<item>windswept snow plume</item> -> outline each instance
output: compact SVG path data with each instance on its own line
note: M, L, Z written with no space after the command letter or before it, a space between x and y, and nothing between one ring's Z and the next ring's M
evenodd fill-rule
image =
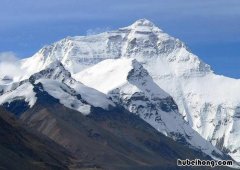
M19 60L13 52L4 52L0 53L0 80L3 81L3 80L6 81L7 79L8 83L10 81L13 76L15 80L16 79L23 74L23 70L21 68L20 70L20 65Z
M94 35L104 32L110 31L112 29L110 27L106 27L100 28L102 27L96 27L98 28L88 29L86 32L86 34L89 35Z

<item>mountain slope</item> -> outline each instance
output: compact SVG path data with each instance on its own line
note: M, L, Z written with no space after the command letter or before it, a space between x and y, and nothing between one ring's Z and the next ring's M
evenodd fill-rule
M185 144L200 150L215 159L227 159L227 157L205 140L191 128L178 112L177 106L171 97L154 83L152 79L140 63L135 60L129 59L117 59L113 60L106 60L75 76L75 78L79 79L90 87L84 85L72 78L70 73L64 68L62 64L58 61L51 63L46 69L34 74L28 79L4 88L4 92L0 97L0 102L5 108L19 116L34 106L41 95L49 95L54 99L53 101L58 102L71 109L73 109L85 115L90 114L94 108L99 107L105 110L113 109L115 105L112 101L128 110L132 113L139 115L142 119L151 125L160 132L172 138ZM46 122L46 124L51 127L52 121ZM104 93L108 94L109 100L103 92ZM91 89L93 88L98 90Z
M137 115L160 132L174 139L191 145L214 157L216 153L220 154L219 150L215 150L213 146L192 129L190 125L186 122L178 111L178 107L170 96L155 84L147 72L140 63L133 59L128 59L109 59L101 62L75 75L75 78L87 85L105 93L117 104L125 108L131 112Z
M22 124L2 108L0 108L0 165L0 169L10 169L14 170L21 169L36 169L40 170L47 169L63 169L61 170L67 169L71 164L71 159L73 159L69 152L55 143L51 141L45 137L35 134L37 133L26 129Z
M60 60L69 71L74 74L99 62L106 59L113 59L125 57L134 58L141 62L154 80L161 88L172 96L178 105L180 112L194 129L202 135L202 136L220 149L230 154L236 160L240 160L239 114L240 98L240 80L233 79L214 74L209 65L202 61L188 49L184 43L177 39L172 37L165 33L148 20L141 19L129 26L118 30L90 36L86 36L68 37L42 49L32 57L22 60L21 67L28 72L19 79L26 78L44 68L55 60Z
M122 84L127 90L132 89L134 94L129 94L131 106L140 102L144 105L143 110L148 108L143 104L150 105L148 104L156 105L153 111L159 112L157 116L152 114L147 115L149 123L156 119L156 124L161 132L165 133L179 142L174 141L162 135L148 124L137 116L125 110L122 106L128 109L125 104L116 102L115 94L115 89L110 89L112 94L112 99L116 104L109 100L105 94L84 85L72 78L70 73L65 69L60 62L55 62L51 64L45 69L32 75L29 79L3 87L3 93L0 97L4 107L13 112L30 128L36 130L45 135L66 149L78 159L74 163L73 168L84 167L103 169L177 169L176 164L177 158L191 158L212 159L206 153L213 157L231 159L214 148L209 143L205 141L188 126L177 111L177 107L171 97L156 85L143 67L136 60L126 59L119 59L109 67L114 74L106 76L110 79L116 75L115 71L120 72L126 76ZM125 67L129 70L118 69L114 69L116 65L121 68ZM146 112L142 112L139 117L144 118ZM142 101L142 97L146 97L146 101ZM33 97L34 101L31 106L29 101L33 101ZM186 142L191 144L190 149ZM126 85L126 80L130 83ZM170 126L173 122L175 126ZM23 89L27 87L27 91ZM162 116L162 120L158 117Z
M76 111L67 108L54 101L51 96L44 95L44 96L39 97L36 105L21 115L21 120L27 123L28 126L39 131L64 147L76 156L80 165L88 166L91 168L95 167L101 169L127 169L149 170L160 169L182 169L176 166L176 162L177 158L185 159L188 158L193 159L197 158L206 159L211 159L211 158L202 154L202 152L188 148L159 133L145 122L134 115L121 108L119 108L109 111L97 108L93 110L91 114L85 116ZM230 169L226 167L222 169ZM50 103L47 101L53 101ZM210 169L206 167L205 169Z

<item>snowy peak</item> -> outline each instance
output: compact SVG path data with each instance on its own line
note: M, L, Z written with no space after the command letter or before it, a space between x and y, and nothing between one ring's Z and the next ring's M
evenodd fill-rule
M130 70L130 71L127 78L130 81L139 81L139 80L148 78L149 76L148 72L143 67L138 61L134 59L135 60L131 60L132 62L132 70Z
M148 34L152 32L153 33L163 33L163 31L152 23L152 22L146 19L140 19L136 21L131 25L129 26L124 28L120 28L120 30L128 30L132 32L130 33L137 33Z
M126 58L119 59L111 59L105 60L73 76L85 84L98 90L108 95L111 100L115 103L123 107L132 113L137 115L160 132L176 140L183 141L187 144L195 147L212 156L212 151L221 154L218 150L214 148L211 144L203 139L199 134L194 131L188 123L184 120L182 115L178 112L178 108L172 97L160 88L153 80L147 71L136 59Z
M150 92L153 96L155 92L158 96L159 91L161 91L161 96L164 97L170 96L163 91L155 84L147 71L136 59L126 58L119 59L111 59L105 60L87 69L86 69L79 73L72 75L75 79L82 82L88 86L92 87L106 94L114 89L119 88L129 83L145 92Z
M57 61L54 62L49 65L43 70L39 72L34 74L30 77L30 81L34 81L41 78L49 79L60 80L58 81L63 81L70 78L71 79L72 79L71 77L71 73L65 69L61 62L57 60Z
M146 19L140 19L136 21L131 25L132 27L143 26L154 27L154 24L150 21Z
M173 75L182 76L188 76L192 73L199 75L205 74L210 72L210 67L200 60L188 50L184 43L179 40L168 35L161 30L151 22L145 19L140 19L131 25L117 30L89 36L84 36L68 37L43 48L32 57L22 60L21 64L21 68L27 72L24 76L22 80L27 78L31 75L44 69L50 64L58 60L59 60L70 73L75 74L106 59L112 59L128 57L129 58L134 58L143 63L145 67L149 72L151 76L153 75L152 70L159 66L159 64L164 67L159 72L166 74L163 76L169 76ZM148 64L152 69L148 70ZM153 61L153 64L149 63Z
M128 74L127 78L128 82L134 85L146 93L151 94L152 97L157 96L161 96L161 98L166 98L170 96L165 92L158 86L154 82L152 78L149 74L147 70L142 66L142 64L135 59L133 59L131 65L132 65L132 69L128 72Z
M74 74L75 79L82 82L87 85L100 91L106 94L115 102L120 102L126 108L133 112L132 106L129 106L131 100L138 103L133 103L133 105L143 107L146 103L150 104L147 106L153 105L153 103L157 103L162 108L159 110L168 112L173 111L177 111L177 107L171 96L161 89L153 80L147 71L136 59L126 58L120 59L111 59L105 60L75 75ZM138 114L141 112L136 110L135 109L134 113ZM146 114L150 111L144 110L147 111L141 114ZM152 111L155 110L148 108ZM122 102L126 100L126 103ZM181 118L180 114L176 113L180 116Z
M100 92L96 90L86 86L72 78L70 72L66 70L60 61L56 61L51 63L43 70L30 76L30 78L23 81L4 86L0 86L0 105L3 105L7 108L11 109L15 104L20 103L19 105L24 104L24 109L31 107L38 101L37 93L46 93L58 100L62 104L67 107L78 111L84 114L89 114L91 111L91 107L99 107L103 109L108 110L115 106L113 102L107 98L107 96ZM39 89L40 85L42 87ZM23 110L19 110L20 112Z
M160 32L161 30L150 21L146 19L140 19L136 21L133 23L133 24L127 27L126 28L134 30L138 30L142 29L142 31L154 31L152 30L158 31Z

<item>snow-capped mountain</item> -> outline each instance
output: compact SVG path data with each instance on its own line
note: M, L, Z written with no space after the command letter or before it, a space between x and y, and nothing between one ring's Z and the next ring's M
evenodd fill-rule
M147 122L160 132L178 141L189 144L201 150L205 153L214 157L214 152L219 154L220 152L214 149L214 147L207 141L202 138L198 133L194 131L188 123L184 120L182 115L178 112L178 108L173 99L155 83L149 74L137 60L126 58L120 59L107 59L75 75L75 78L81 80L81 82L106 94L118 105L121 105L132 113L134 113Z
M206 139L223 151L230 154L236 160L240 162L240 124L239 120L240 100L240 81L222 76L216 75L207 64L202 61L187 48L185 44L178 39L172 37L165 33L148 20L141 19L129 26L113 31L102 33L97 35L85 36L68 37L53 44L45 47L31 57L21 61L21 68L26 71L24 75L18 77L19 81L30 77L31 75L44 69L54 61L59 60L64 66L68 70L77 78L78 73L87 68L96 64L105 59L133 58L140 62L149 73L156 84L173 97L177 104L180 112L193 128L198 132Z
M204 72L211 72L210 67L206 64L202 62L194 55L187 57L188 51L187 47L179 40L172 37L165 33L148 20L141 19L129 26L115 31L107 32L96 35L84 36L68 37L53 44L45 47L40 50L32 57L22 60L21 67L27 71L28 76L43 69L53 61L58 60L72 73L76 73L105 59L125 57L134 57L145 63L145 60L151 61L156 58L160 64L163 65L167 64L166 68L162 68L160 74L171 72L173 72L180 75L190 73L201 74ZM180 64L178 67L176 64L175 58L178 58ZM169 59L164 62L164 58ZM168 67L169 63L172 68ZM174 55L178 53L178 57Z
M113 109L116 106L120 106L126 109L130 112L138 116L157 130L163 134L183 144L196 149L210 156L215 159L227 159L226 155L216 148L209 142L200 136L197 132L193 130L178 111L178 108L173 99L156 84L153 81L149 74L137 60L128 58L121 59L109 59L101 62L75 75L75 78L82 80L87 86L75 80L59 61L53 62L43 70L34 74L28 79L9 85L2 86L3 91L0 97L0 104L20 117L37 103L38 100L42 100L42 96L46 96L51 95L53 99L48 98L46 102L51 104L51 100L58 102L69 108L77 111L85 115L92 113L92 107L99 107L105 110Z
M79 82L72 78L70 73L66 70L60 62L56 61L57 62L52 63L45 69L39 72L34 74L28 79L15 83L8 85L4 85L0 86L2 93L0 97L0 104L3 105L11 110L12 106L15 110L16 114L18 114L33 106L36 102L38 98L37 97L37 92L46 92L53 97L59 100L60 103L67 107L78 111L84 114L89 114L91 111L91 107L99 107L107 110L115 106L113 102L107 98L107 96L100 92L94 89L88 87ZM16 105L20 106L21 108L16 107Z

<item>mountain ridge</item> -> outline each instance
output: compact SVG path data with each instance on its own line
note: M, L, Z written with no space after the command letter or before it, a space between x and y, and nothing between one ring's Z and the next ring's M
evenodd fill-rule
M117 104L120 105L132 113L137 115L156 129L163 134L177 140L188 143L195 147L200 148L204 152L208 154L212 152L210 143L204 143L199 134L192 130L191 128L178 111L178 107L170 95L169 95L156 84L141 64L134 59L122 58L124 59L107 59L81 72L75 77L88 86L92 87L104 93ZM121 74L121 76L117 75Z
M160 132L185 145L199 150L215 159L225 159L228 157L202 138L183 120L182 116L178 113L177 106L173 100L168 94L155 84L149 74L137 60L124 58L124 59L107 60L103 61L103 67L99 64L90 68L94 70L91 74L84 72L78 77L86 77L90 80L98 80L100 77L100 82L92 82L96 86L92 86L85 81L83 81L87 86L86 86L72 78L70 73L66 70L62 64L58 61L51 64L45 69L32 75L29 79L16 83L20 87L9 88L0 98L0 103L11 112L15 113L18 117L22 118L28 110L32 110L39 100L47 101L49 106L54 105L54 103L62 104L66 107L73 109L85 115L92 114L92 110L99 107L106 110L116 109L116 106L120 106L137 115ZM21 86L27 87L30 89L26 93L32 93L29 100L35 100L30 105L26 99L24 99L18 91L23 92ZM56 119L48 118L48 114L47 117L43 116L37 117L33 116L33 118L42 120L47 119L44 122L49 128L55 124ZM108 80L107 82L101 80L107 79L101 76L101 70L105 73L103 68L108 68L111 74L103 74ZM105 88L108 87L108 93L103 94L99 88L103 82ZM121 75L120 85L112 83L120 83L114 79L115 78L119 79L120 77L115 75ZM101 69L93 69L99 65ZM31 119L26 119L27 123L31 122ZM100 105L96 105L95 101L100 102ZM92 76L93 73L97 73L97 76ZM118 94L119 90L123 91L119 94ZM6 98L10 94L11 98ZM103 99L99 98L102 94ZM108 107L104 106L107 102ZM87 95L91 97L83 97ZM123 102L117 102L116 100L121 101ZM47 121L48 119L53 121Z
M64 104L65 106L79 111L82 113L87 114L90 112L91 106L97 107L101 107L105 109L109 109L115 105L102 93L94 89L88 87L77 81L71 77L71 72L70 74L58 60L47 67L47 68L39 72L34 74L28 79L9 85L0 86L0 90L2 88L3 93L0 98L0 104L1 104L8 108L13 108L15 110L19 109L19 114L29 108L33 107L37 100L36 94L36 90L41 91L45 91L50 94L54 97L58 99L60 103ZM19 108L15 108L15 105L22 105L17 102L24 103L24 107L23 110ZM16 101L17 103L12 102Z

